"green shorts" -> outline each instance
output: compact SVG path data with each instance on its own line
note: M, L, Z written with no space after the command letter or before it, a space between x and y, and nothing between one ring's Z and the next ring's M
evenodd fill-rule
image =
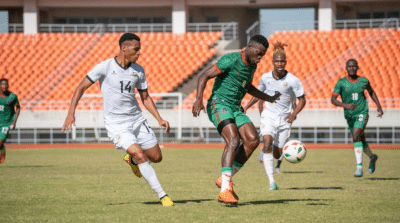
M10 129L9 125L0 125L0 141L1 139L4 143L6 140Z
M207 113L210 120L217 128L219 133L221 134L223 128L227 125L231 123L235 123L238 128L247 123L252 123L248 116L243 113L243 110L241 106L236 106L228 104L229 103L220 102L216 100L209 100L207 104Z
M368 122L369 116L368 114L357 114L359 115L354 115L350 117L345 117L347 121L350 132L353 132L353 130L356 126L357 127L361 129L364 130Z

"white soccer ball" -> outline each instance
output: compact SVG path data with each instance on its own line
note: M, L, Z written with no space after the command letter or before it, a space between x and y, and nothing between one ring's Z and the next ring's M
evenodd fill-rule
M285 159L289 162L292 163L298 163L305 159L307 151L305 146L301 141L297 140L289 140L284 146L282 151Z

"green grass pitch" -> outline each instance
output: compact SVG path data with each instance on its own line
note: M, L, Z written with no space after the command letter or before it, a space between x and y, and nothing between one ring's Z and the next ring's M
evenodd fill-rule
M236 192L240 198L238 206L234 207L225 206L217 202L219 190L214 184L215 180L220 174L220 162L222 150L168 149L163 150L164 159L161 163L153 165L165 190L175 202L175 207L162 207L157 197L144 180L135 177L128 166L123 160L124 152L110 149L9 149L7 153L7 159L0 167L0 222L358 222L400 222L400 152L395 150L375 150L379 156L376 173L368 174L368 159L364 154L364 178L354 178L355 164L354 152L350 150L309 150L306 158L301 164L291 164L285 161L281 164L283 173L274 175L280 190L268 191L268 180L263 165L257 162L258 149L249 161L233 179Z

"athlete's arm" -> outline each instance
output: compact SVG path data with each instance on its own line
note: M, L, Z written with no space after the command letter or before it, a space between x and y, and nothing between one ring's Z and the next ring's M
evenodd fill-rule
M254 97L252 97L250 101L249 101L247 105L245 105L244 109L244 113L246 113L246 111L256 103L260 100L259 99ZM261 102L262 104L262 101Z
M292 113L285 117L285 120L290 123L292 123L296 118L298 113L300 113L304 107L305 107L306 103L305 95L298 97L299 102L298 104L294 103L296 104Z
M217 70L215 66L212 66L212 67L203 73L198 79L197 87L196 100L193 106L192 111L193 116L195 117L199 116L199 115L202 110L206 113L205 108L203 104L203 93L207 83L210 79L214 78L220 74L218 70Z
M331 103L336 106L342 107L346 109L353 110L359 105L352 104L350 102L349 104L345 103L342 102L337 99L338 95L332 95L331 99Z
M248 84L247 87L247 92L254 97L258 98L264 101L267 101L272 103L278 99L281 95L281 93L277 92L276 92L274 96L270 96L257 89L254 85L250 84Z
M62 131L68 131L72 129L72 125L75 125L75 110L78 103L85 91L87 89L94 83L86 77L85 77L78 86L75 91L73 97L72 96L71 102L66 119L62 128Z
M377 95L373 89L372 88L368 90L368 92L370 95L372 99L375 103L377 106L377 113L378 111L377 117L382 117L384 113L380 104L379 99Z
M15 106L15 117L10 127L11 130L15 129L18 117L19 117L20 111L20 106L21 105L17 104Z
M151 97L148 93L147 89L145 90L138 90L142 102L145 107L157 120L161 128L165 128L165 132L168 134L170 130L169 122L162 119Z

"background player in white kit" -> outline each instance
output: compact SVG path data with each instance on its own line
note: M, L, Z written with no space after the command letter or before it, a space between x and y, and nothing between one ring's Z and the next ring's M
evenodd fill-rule
M136 176L144 178L159 197L163 206L173 206L173 203L169 196L165 193L150 162L159 163L162 159L162 154L158 143L154 133L144 117L135 97L135 87L138 91L142 101L147 110L156 118L160 126L164 128L169 133L169 123L161 118L155 105L147 90L147 83L144 71L140 65L136 63L140 55L141 46L140 39L137 35L130 33L126 33L121 36L119 41L120 51L116 57L101 62L93 68L78 86L72 98L68 114L63 126L63 131L68 131L75 123L75 110L78 103L85 90L89 88L93 83L99 80L104 102L104 122L110 138L118 149L124 150L127 154L124 159L131 167Z
M280 159L282 152L282 148L287 141L290 135L290 130L292 122L296 119L297 114L303 109L306 103L305 95L303 87L299 79L285 69L287 63L286 58L286 54L284 50L285 44L278 42L274 46L273 60L272 61L274 70L262 75L258 89L270 95L274 95L277 90L282 94L280 98L273 103L265 102L265 108L262 112L261 119L260 131L263 138L263 148L261 152L262 153L263 163L270 183L269 188L270 190L274 190L278 189L274 179L273 162L273 158ZM259 99L253 97L245 107L245 111L258 101ZM296 97L299 101L296 106ZM274 157L271 152L274 151Z

